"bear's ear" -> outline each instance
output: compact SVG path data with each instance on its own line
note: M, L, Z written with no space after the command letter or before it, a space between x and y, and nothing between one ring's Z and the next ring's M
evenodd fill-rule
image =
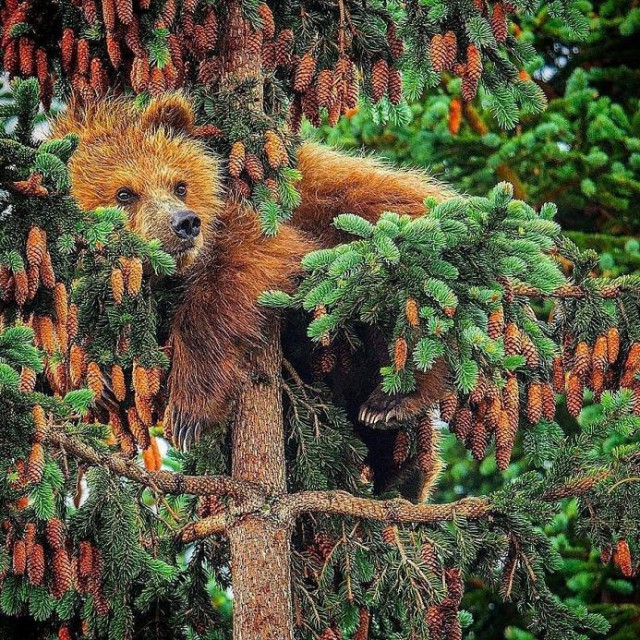
M161 126L178 133L189 134L193 131L194 125L194 115L192 107L187 98L182 93L171 93L152 100L144 111L141 117L141 126L156 129Z

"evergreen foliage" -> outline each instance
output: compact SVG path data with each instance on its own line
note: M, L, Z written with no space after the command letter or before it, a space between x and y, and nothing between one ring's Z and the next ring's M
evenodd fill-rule
M3 68L12 74L38 78L14 82L14 101L2 107L0 269L0 466L8 472L0 478L0 630L8 639L25 635L14 619L27 620L33 637L230 639L230 621L221 596L230 585L227 539L213 528L198 536L198 527L257 512L276 514L284 496L259 496L248 506L214 483L231 472L229 431L212 432L189 453L160 455L163 374L169 364L165 327L156 309L170 310L174 295L173 262L158 245L130 234L119 209L80 212L69 197L66 164L77 142L72 136L39 144L32 139L40 98L47 105L54 89L63 97L72 88L87 102L114 89L137 93L139 101L180 85L195 90L201 136L228 159L230 193L252 200L269 234L295 207L294 135L301 112L316 125L322 108L331 122L354 107L362 72L363 103L378 119L405 120L409 106L399 98L397 64L405 65L409 97L437 84L442 69L460 76L451 83L469 99L478 90L501 126L514 127L520 114L538 114L544 103L540 89L517 71L534 53L505 16L543 13L580 36L587 35L577 2L438 2L318 4L243 1L238 18L224 13L238 3L107 2L57 3L35 0L1 7ZM293 537L293 585L296 634L301 638L460 638L473 619L461 606L465 577L481 578L503 601L515 603L535 635L570 640L607 632L607 622L579 603L559 600L549 586L562 561L547 532L562 515L561 500L574 497L574 526L630 577L639 551L637 461L640 396L640 281L630 274L606 281L591 274L598 258L561 236L551 204L536 210L513 197L510 185L501 182L488 196L425 203L425 216L410 220L388 211L375 226L346 211L334 223L356 239L333 250L313 253L304 258L308 275L297 293L266 292L263 303L315 312L308 335L330 351L339 334L351 339L360 323L383 328L394 365L382 371L387 392L406 391L442 357L455 380L453 431L478 459L494 436L496 466L507 469L519 426L529 470L485 498L415 507L416 523L399 516L409 503L376 499L361 434L324 386L310 387L290 368L284 372L289 497L319 490L337 503L345 490L363 505L386 508L385 517L361 518L364 512L306 511L296 521ZM242 49L216 30L219 18L248 25L244 51L260 48L262 75L230 88L219 68L221 58ZM577 433L564 433L554 418L560 364L568 374L567 406L579 415L586 385L599 400L601 414ZM397 425L396 442L408 437L407 457L434 463L433 431L441 428L430 413L422 422ZM609 117L614 106L606 100L586 115L611 120L627 138L632 126ZM535 318L529 299L557 302L548 323ZM258 80L264 93L265 110L246 108L254 99ZM339 78L323 98L324 70ZM633 186L634 175L625 173L624 194ZM563 260L573 263L569 276L560 268Z

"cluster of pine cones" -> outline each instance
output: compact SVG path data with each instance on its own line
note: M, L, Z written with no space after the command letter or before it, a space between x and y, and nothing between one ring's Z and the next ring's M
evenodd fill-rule
M74 551L64 523L59 518L50 518L43 527L35 522L27 522L21 534L17 531L16 525L7 518L2 524L5 535L5 548L11 559L11 564L4 572L0 573L0 584L8 575L25 576L31 585L39 587L46 587L55 599L59 599L72 590L77 592L91 594L97 615L106 615L111 607L103 593L101 584L102 564L100 553L90 541L82 541ZM70 640L72 636L68 627L64 625L59 629L58 636L60 640Z

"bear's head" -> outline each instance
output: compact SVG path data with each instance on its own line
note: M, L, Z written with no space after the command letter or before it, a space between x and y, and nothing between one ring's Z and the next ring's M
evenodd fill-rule
M76 133L81 141L69 164L73 196L83 209L90 210L100 207L118 206L126 211L129 228L147 239L159 238L165 250L175 257L179 271L184 271L193 263L202 247L208 243L222 208L218 162L192 134L194 126L193 110L188 100L182 94L174 93L152 100L145 109L138 109L132 101L123 99L108 100L86 107L70 107L52 123L52 137L61 137L68 133Z

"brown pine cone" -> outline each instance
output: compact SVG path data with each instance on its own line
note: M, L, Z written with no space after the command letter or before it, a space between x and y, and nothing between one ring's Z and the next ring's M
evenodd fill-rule
M42 586L44 579L46 565L44 549L42 545L38 543L34 543L27 558L27 574L30 584L34 586Z
M68 75L71 71L75 53L75 31L71 28L67 27L63 29L61 41L61 63L63 69Z
M150 63L148 57L145 55L141 57L135 57L132 64L130 74L130 80L131 86L137 94L141 93L147 89L150 79Z
M411 326L415 327L419 326L420 322L419 317L419 304L415 298L410 297L406 299L405 308L405 314L407 321Z
M30 393L34 390L37 378L37 374L34 370L27 367L22 367L21 372L19 386L19 391L22 393Z
M402 98L402 75L398 68L390 66L388 74L388 93L390 102L395 105L399 104Z
M463 442L465 442L471 433L473 421L473 416L471 410L467 407L457 409L453 422L453 430L457 437Z
M537 424L541 420L543 408L542 407L542 386L540 383L534 382L529 384L527 392L527 402L526 411L528 420L533 424Z
M20 37L18 41L18 51L20 70L23 75L27 76L31 76L35 75L35 65L36 61L35 56L35 45L34 41L26 37Z
M132 0L115 0L115 5L117 16L120 22L125 25L129 25L133 20L133 7ZM170 4L171 2L166 3Z
M121 269L117 268L113 268L111 272L110 280L111 292L114 300L117 305L121 304L123 300L124 290L125 290L124 277Z
M585 341L581 341L577 346L575 354L573 373L579 377L584 382L589 375L591 367L591 348Z
M479 84L479 80L474 78L467 73L467 67L465 66L462 72L462 84L461 91L462 97L465 102L469 102L473 100L476 96Z
M390 21L387 25L387 41L391 55L394 60L398 60L403 55L404 49L404 44L401 38L398 37L396 24Z
M149 94L153 97L157 97L161 95L166 89L166 82L163 70L155 66L151 68L151 69L148 87Z
M52 594L58 599L67 592L73 588L73 573L69 556L64 548L58 548L53 555L51 565L53 580Z
M378 102L387 91L389 83L389 67L385 59L379 59L373 65L371 73L372 99L374 102Z
M334 85L334 75L332 69L324 69L318 73L316 81L316 94L319 108L328 107L334 101L332 96Z
M443 35L439 34L435 34L431 39L429 49L429 54L434 71L438 73L446 70L448 58L447 49L444 43Z
M245 165L246 157L245 147L242 141L237 141L232 145L229 157L228 168L230 176L237 178L239 177L243 170Z
M44 254L46 250L46 235L38 226L32 226L27 236L26 249L26 256L29 266L37 267L39 268L42 262Z
M514 443L515 432L512 428L511 420L507 411L503 410L500 414L497 428L495 432L496 444L496 454L495 452L497 466L500 471L504 471L508 468Z
M127 293L132 296L137 296L140 292L142 284L143 274L143 268L142 261L138 258L131 258L128 262L128 271L126 274L123 269L123 275L125 275L125 288Z
M286 67L291 66L294 41L294 33L289 29L285 29L279 32L276 42L275 53L275 62L278 67Z
M405 431L399 431L396 436L394 444L393 455L393 462L399 467L405 463L409 455L410 443L410 439L408 435Z
M37 484L42 480L42 478L45 466L45 457L43 445L39 442L34 442L31 448L28 459L26 469L27 479L30 483Z
M569 374L567 383L566 398L567 408L570 415L576 417L579 415L582 409L583 401L583 383L580 377L573 372Z
M618 566L624 576L629 577L633 576L632 560L628 542L624 539L619 539L613 557L614 564Z
M258 12L262 22L262 31L264 32L264 36L269 39L273 39L275 35L275 22L273 14L269 6L265 3L260 3L258 6Z
M127 390L124 372L122 368L119 365L115 364L111 368L111 383L115 398L117 401L122 402L125 400L127 394Z
M131 407L127 409L127 418L128 426L139 447L146 450L151 445L149 430L145 423L139 414L136 407Z
M12 570L14 575L21 576L25 574L26 570L26 548L24 540L18 539L13 544Z
M294 83L293 87L296 92L303 93L309 89L315 72L316 64L316 58L310 53L308 52L303 55L298 64L294 76Z
M261 182L264 178L264 167L260 158L256 155L251 153L247 153L246 156L245 165L246 171L249 177L255 182Z
M437 449L437 432L434 427L431 416L427 414L420 421L416 430L417 448L417 461L419 469L425 474L429 475L433 472L437 459L438 452Z
M449 30L444 34L442 42L445 56L445 70L448 70L452 69L457 58L457 38L454 31Z
M607 340L607 345L608 361L611 366L617 361L620 349L620 337L618 329L615 327L611 327L607 332L606 336Z
M408 352L408 347L406 339L401 336L396 338L394 348L394 364L396 371L404 370L406 365Z
M116 25L116 13L115 0L102 0L102 16L105 27L108 32L114 32Z
M14 272L13 276L14 280L14 295L16 304L21 307L25 304L29 296L29 283L26 271L23 268Z
M605 370L609 362L608 351L608 342L606 334L602 334L597 337L594 346L591 359L591 365L593 369L597 369L601 371Z
M101 397L104 390L104 384L101 370L99 366L96 362L90 362L87 367L87 372L86 376L87 380L87 387L93 392L96 399Z
M59 518L53 518L47 521L46 530L46 539L48 544L51 549L55 550L63 548L66 538L66 529L64 524Z
M81 384L86 372L87 363L86 354L81 345L73 344L70 349L69 358L69 374L71 383L74 388L78 388Z
M86 579L92 576L94 556L94 548L90 541L85 540L80 542L79 549L79 561L78 570L81 577Z
M484 457L489 439L489 434L484 420L478 419L477 416L473 423L470 438L471 450L473 457L480 462Z
M523 334L521 341L521 354L525 357L527 365L530 369L537 369L540 365L541 362L539 352L527 334Z
M441 419L447 423L451 423L455 416L456 412L458 408L458 399L457 394L454 392L448 394L441 400L440 405Z
M442 567L435 548L430 542L426 541L422 546L420 552L420 558L426 565L431 572L435 574L440 574Z
M397 544L397 527L394 525L386 525L382 531L382 538L384 542L388 545L393 545Z
M488 320L488 335L492 340L496 340L505 332L504 319L504 311L501 305L499 308L490 313Z
M121 66L122 62L122 53L119 40L113 34L107 33L106 36L106 44L108 56L113 68L117 70Z
M556 403L554 391L550 383L541 383L542 407L542 417L546 420L550 421L554 419L556 408Z
M45 251L40 266L40 278L43 286L48 289L53 289L55 285L56 280L51 257L49 251Z
M472 80L478 81L482 75L483 65L480 52L476 46L470 43L467 48L467 63L465 75Z
M555 356L553 360L553 390L558 394L563 394L565 390L565 374L563 360L562 356Z
M495 38L498 43L503 43L506 39L508 33L507 20L504 6L501 2L497 2L494 7L491 18L491 27Z
M521 334L519 329L515 323L510 322L505 326L504 339L505 355L510 356L521 354Z
M358 626L353 636L353 640L367 640L369 636L370 615L367 609L361 606L359 614L359 621Z

